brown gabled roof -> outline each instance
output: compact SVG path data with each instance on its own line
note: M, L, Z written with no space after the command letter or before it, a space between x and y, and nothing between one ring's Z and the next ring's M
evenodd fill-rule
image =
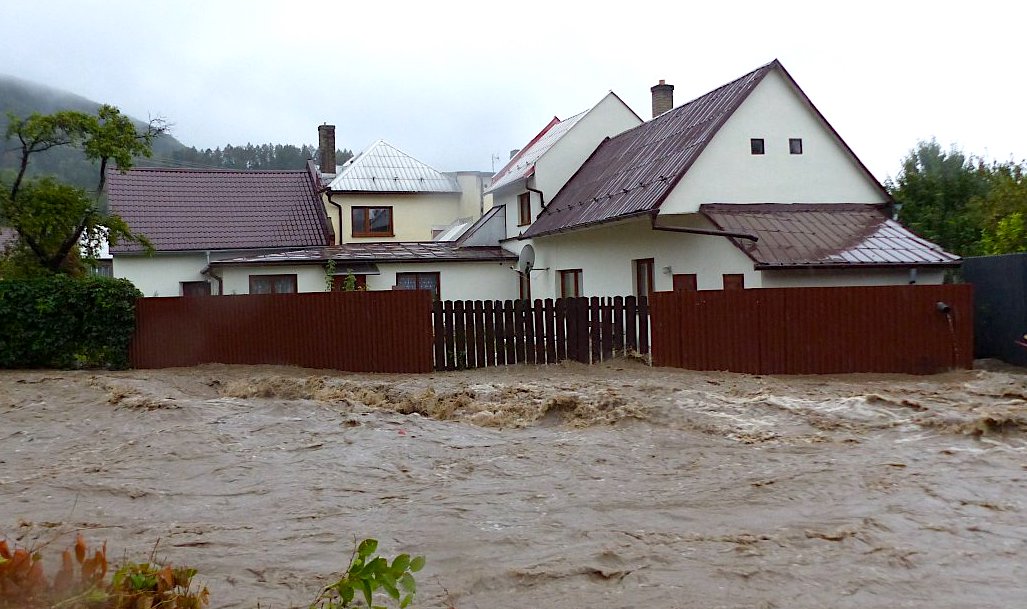
M296 248L329 244L329 225L318 188L318 178L310 163L307 169L298 171L254 171L136 168L123 173L112 171L107 180L107 191L111 210L122 217L134 231L147 237L158 252L279 248ZM113 254L142 252L136 244L120 244L111 248Z
M882 268L931 266L950 267L960 266L960 258L917 236L886 216L879 206L862 204L702 204L699 211L720 230L750 234L759 238L756 242L734 238L730 241L754 261L756 270L811 268L832 268L873 267Z
M322 264L332 260L340 262L436 262L513 261L517 259L516 255L500 247L463 247L451 242L432 242L384 242L354 243L323 247L312 248L255 256L234 258L212 262L212 266L241 264L245 265L288 264Z
M891 200L887 193L798 86L777 59L731 82L602 143L571 178L521 238L531 238L655 212L724 124L768 73L777 70L792 84L801 98L828 129L832 132L860 169L878 188L884 201Z
M713 91L610 139L604 140L542 212L523 236L529 238L649 212L658 207L724 123L769 71L779 64L776 60Z

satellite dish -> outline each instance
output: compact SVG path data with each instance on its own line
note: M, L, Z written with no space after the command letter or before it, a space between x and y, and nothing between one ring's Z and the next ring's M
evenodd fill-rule
M519 273L526 275L531 271L534 265L535 257L534 248L530 245L525 245L520 252L517 263L516 268Z

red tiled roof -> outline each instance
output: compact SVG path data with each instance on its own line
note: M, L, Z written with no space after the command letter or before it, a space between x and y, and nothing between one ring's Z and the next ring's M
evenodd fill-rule
M355 243L313 248L256 256L235 258L211 262L214 266L228 264L307 264L324 263L331 259L340 262L440 262L463 261L513 261L517 259L516 255L500 247L462 247L452 242L389 242Z
M747 74L736 80L610 139L605 139L523 235L527 238L645 213L657 208L724 123L768 72L779 64L775 61Z
M146 236L158 251L216 250L260 248L294 248L322 245L329 243L328 220L318 191L316 174L309 165L306 171L254 171L136 168L123 173L112 171L107 180L107 191L111 210L122 217L134 231ZM142 252L136 244L122 244L110 248L114 254Z
M759 270L837 267L896 267L929 266L954 267L960 265L960 258L917 236L886 216L878 206L861 204L703 204L699 211L721 230L755 235L759 241L731 238L732 242L755 262L755 268Z

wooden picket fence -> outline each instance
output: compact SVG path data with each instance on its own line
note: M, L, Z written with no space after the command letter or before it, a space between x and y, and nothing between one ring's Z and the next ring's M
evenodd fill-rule
M648 301L645 297L617 297L609 298L582 298L491 301L438 301L434 303L433 314L435 369L450 370L516 364L548 364L568 360L593 363L630 352L648 355L650 346Z

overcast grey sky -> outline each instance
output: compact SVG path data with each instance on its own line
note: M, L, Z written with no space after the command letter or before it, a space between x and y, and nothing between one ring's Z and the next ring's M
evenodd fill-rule
M0 0L0 72L50 85L117 106L138 118L160 115L174 123L174 136L199 148L248 143L316 143L318 123L337 124L338 146L359 151L380 137L441 170L491 170L494 153L506 160L509 149L521 147L555 115L564 118L592 106L611 89L644 118L650 118L650 87L662 78L675 86L675 104L683 103L778 57L824 115L880 180L893 175L916 140L929 138L998 160L1027 158L1027 130L1023 123L1025 2L731 2L575 2L522 0L514 2L393 2L386 0L306 3L262 1Z

